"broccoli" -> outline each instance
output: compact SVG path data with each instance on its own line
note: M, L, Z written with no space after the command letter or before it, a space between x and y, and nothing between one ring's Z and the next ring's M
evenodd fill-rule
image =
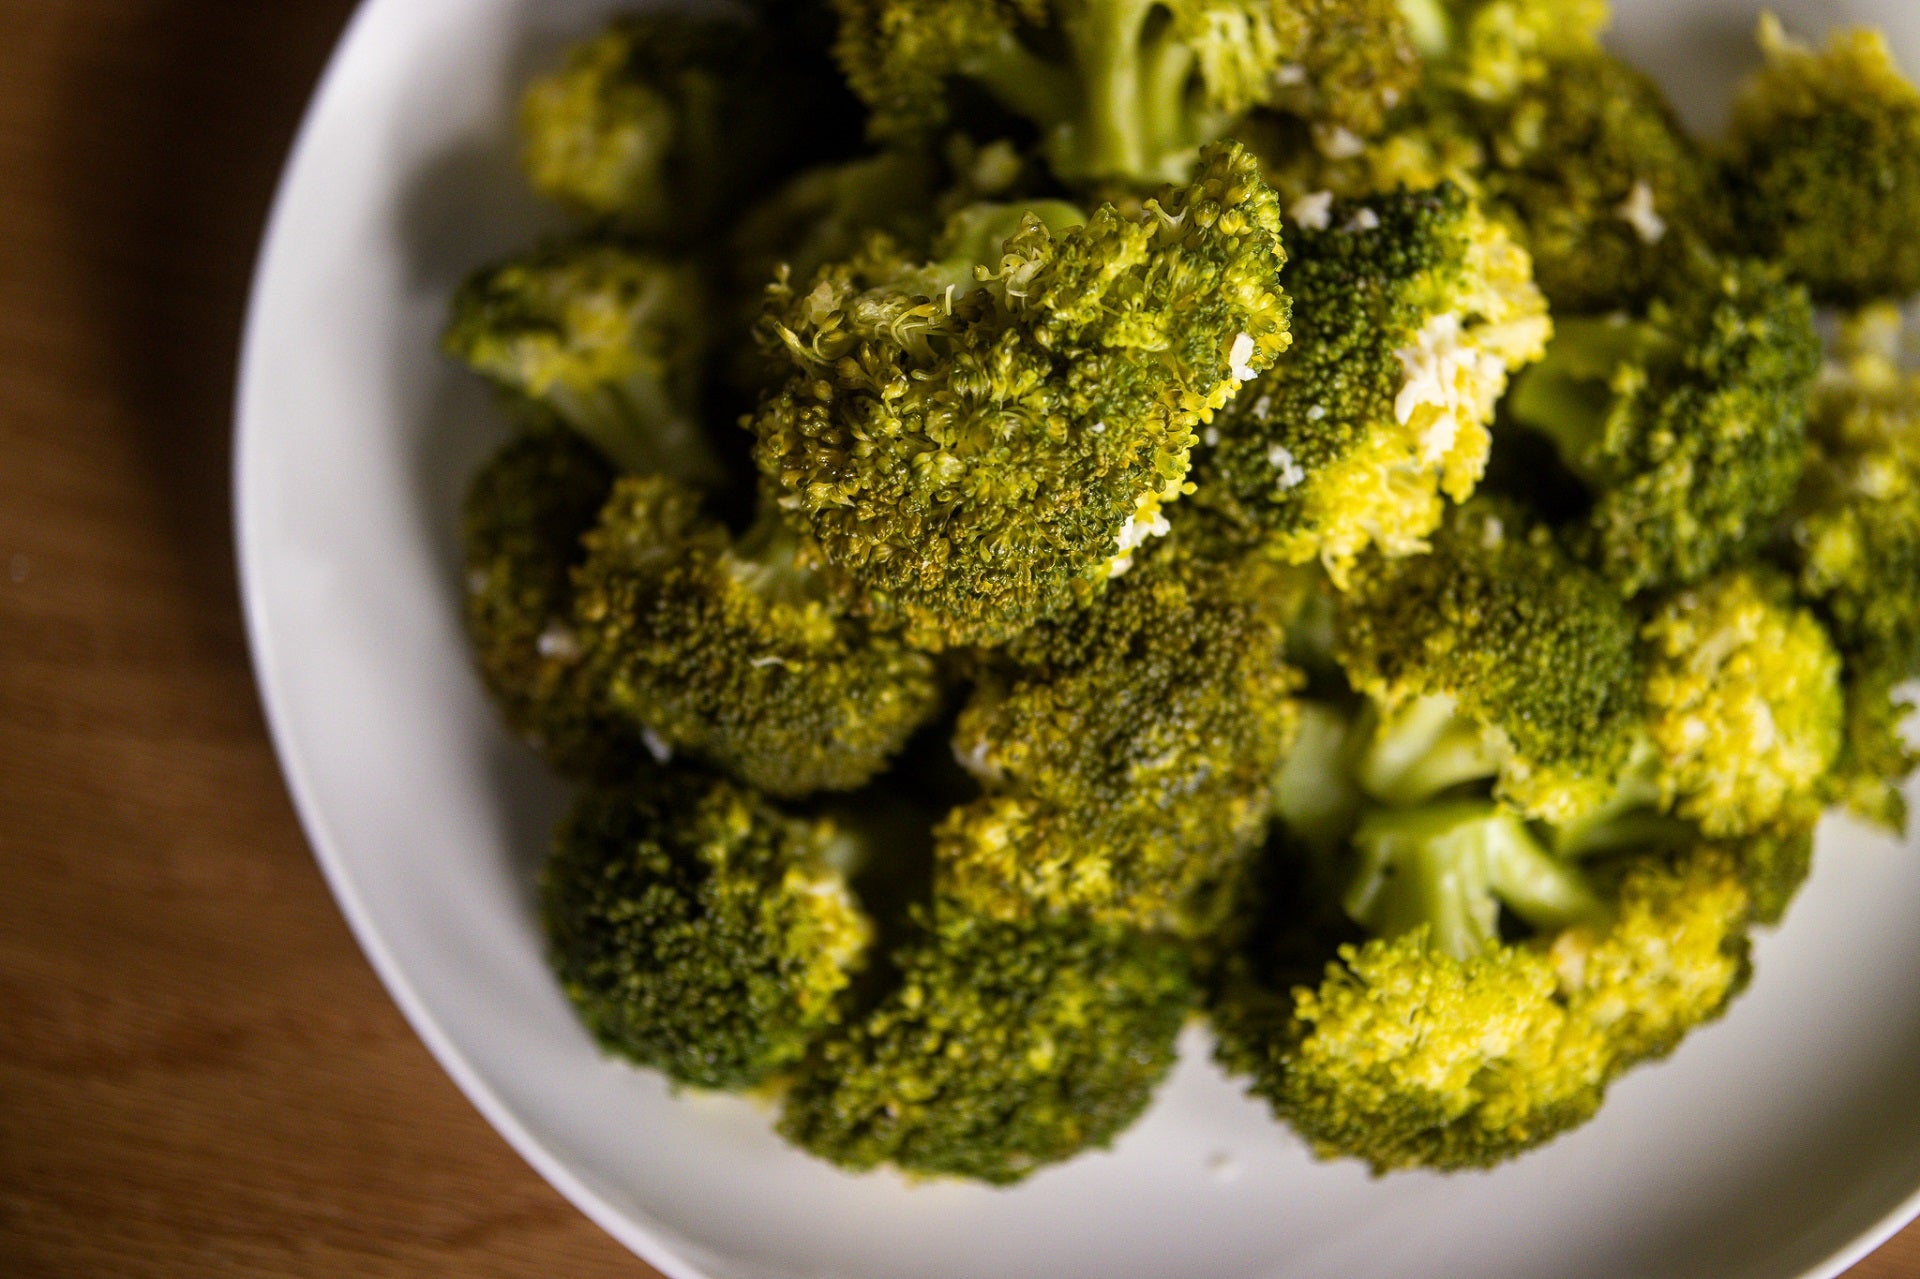
M1758 261L1716 263L1702 257L1670 280L1642 316L1563 319L1544 360L1521 376L1506 406L1514 421L1549 436L1564 463L1590 490L1593 505L1569 536L1578 553L1628 594L1700 580L1765 540L1791 499L1806 459L1806 403L1819 362L1819 346L1807 295Z
M1275 568L1248 557L1216 562L1197 552L1184 524L1087 609L1030 630L985 667L954 731L954 754L994 794L1018 798L950 821L951 848L938 862L950 890L989 913L1074 909L1150 927L1178 926L1182 910L1264 831L1271 777L1291 737L1297 672L1285 661L1287 631L1300 591Z
M1840 751L1845 716L1839 655L1811 612L1794 606L1790 583L1769 573L1734 570L1664 600L1641 631L1649 651L1646 684L1648 733L1658 752L1662 790L1674 797L1674 810L1712 836L1749 834L1794 818L1796 809L1817 808L1818 790Z
M1323 133L1279 117L1256 118L1242 130L1259 148L1295 219L1314 218L1330 196L1357 199L1451 182L1471 194L1529 252L1534 277L1557 316L1640 304L1698 245L1724 240L1727 216L1714 165L1688 137L1652 80L1604 52L1576 23L1562 24L1561 4L1539 2L1528 7L1555 36L1543 42L1490 21L1506 7L1493 2L1467 28L1517 39L1517 45L1472 41L1431 65L1427 84L1394 113L1381 137L1330 144Z
M1487 460L1490 421L1510 370L1540 356L1551 330L1544 303L1529 276L1527 256L1456 187L1330 203L1293 237L1294 259L1285 278L1295 305L1294 347L1242 393L1205 433L1193 476L1203 500L1272 538L1279 553L1293 562L1321 561L1339 584L1370 543L1393 557L1419 552L1442 516L1442 493L1459 502L1471 493Z
M1588 54L1554 60L1546 75L1501 104L1465 107L1483 144L1487 165L1482 181L1489 209L1507 222L1532 256L1535 276L1557 315L1635 305L1654 293L1669 271L1698 244L1722 236L1725 215L1713 165L1686 134L1652 79L1597 49Z
M1039 129L1049 163L1061 180L1185 181L1196 150L1224 133L1249 107L1285 103L1345 126L1369 129L1418 72L1393 0L906 0L835 0L843 23L837 54L853 90L873 111L869 130L880 138L912 137L944 124L951 114L950 87L965 81Z
M1360 754L1355 774L1376 798L1399 804L1418 803L1473 778L1497 778L1497 793L1535 819L1564 823L1604 802L1632 749L1642 699L1634 620L1618 597L1600 578L1568 559L1545 530L1511 505L1480 498L1450 514L1428 555L1396 560L1372 557L1357 570L1352 589L1338 600L1338 656L1355 688L1375 706L1379 726Z
M617 466L635 473L662 472L690 482L712 482L720 470L698 420L698 394L706 343L703 286L691 267L636 253L612 242L587 239L552 243L528 256L476 272L455 295L443 341L445 351L495 384L511 401L554 416L598 446Z
M572 570L586 557L582 537L592 528L615 480L612 469L596 448L558 426L519 435L494 454L471 483L463 509L462 536L466 576L465 624L483 681L509 727L563 775L613 781L632 775L646 755L637 728L606 705L572 625Z
M1194 429L1286 347L1288 307L1277 281L1282 262L1277 204L1244 150L1223 145L1208 152L1193 185L1168 189L1130 220L1107 205L1076 227L1066 206L973 208L950 219L939 261L918 263L877 235L859 257L824 268L810 285L772 291L769 350L783 353L794 373L751 418L757 462L786 510L879 613L902 620L914 642L930 646L1004 642L1034 622L1085 602L1161 524L1160 506L1183 493Z
M1738 241L1744 251L1779 261L1822 301L1851 305L1877 298L1904 297L1920 289L1920 241L1909 232L1920 219L1920 91L1902 77L1880 32L1866 28L1837 31L1821 51L1789 39L1776 18L1763 16L1758 34L1766 62L1742 87L1735 105L1724 166Z
M1689 1030L1718 1016L1749 978L1748 935L1755 908L1735 853L1703 842L1678 853L1644 852L1593 869L1589 888L1573 868L1557 867L1536 909L1547 924L1518 941L1491 937L1460 955L1435 939L1449 930L1394 915L1398 934L1343 944L1321 976L1299 979L1297 957L1271 944L1285 929L1268 919L1224 965L1210 1004L1222 1059L1325 1157L1358 1156L1379 1172L1412 1167L1451 1169L1492 1166L1585 1121L1596 1112L1611 1081L1631 1065L1669 1052ZM1525 838L1510 816L1472 816L1461 810L1462 826L1440 824L1441 841L1476 851ZM1534 847L1520 854L1521 878L1552 861ZM1439 916L1461 904L1448 884L1431 903ZM1267 903L1283 913L1298 903Z
M1828 799L1895 831L1904 827L1905 806L1899 787L1918 762L1901 731L1909 707L1898 690L1903 682L1920 671L1920 446L1920 379L1899 367L1906 332L1898 309L1881 303L1841 322L1832 358L1816 382L1810 412L1811 455L1790 513L1781 556L1796 578L1796 589L1827 625L1841 654L1847 726L1840 758L1828 776Z
M558 828L541 887L553 967L587 1027L607 1049L696 1087L736 1090L758 1087L796 1069L813 1040L841 1022L849 981L863 963L872 929L844 879L859 842L856 834L829 821L791 817L746 788L684 768L650 773L622 787L586 789Z
M1499 944L1500 908L1505 907L1535 929L1552 931L1603 918L1605 910L1576 870L1544 850L1514 811L1485 800L1465 799L1401 808L1384 808L1368 813L1350 837L1358 865L1342 900L1346 914L1376 937L1391 939L1425 929L1427 944L1464 961Z
M1834 357L1815 387L1810 414L1813 455L1791 512L1790 551L1801 593L1819 608L1843 649L1902 677L1920 672L1920 376L1902 371L1898 362L1904 331L1899 313L1889 305L1869 309L1843 324Z
M563 69L532 81L521 100L522 165L534 189L585 219L670 247L697 247L736 212L739 202L805 161L857 138L857 109L828 73L816 73L771 31L737 19L665 11L616 19L603 33L570 49ZM796 101L807 104L804 113L788 109Z
M921 935L895 956L898 983L870 1012L819 1041L787 1094L778 1127L784 1136L815 1154L856 1171L890 1162L909 1174L961 1176L1004 1185L1089 1148L1103 1147L1138 1116L1174 1061L1174 1040L1194 997L1184 948L1174 942L1123 928L1064 917L1014 924L952 911L922 918Z
M673 747L685 750L774 795L795 796L822 789L851 789L872 777L941 706L941 683L932 658L855 618L777 509L769 509L738 539L701 513L698 495L664 476L623 478L616 484L596 527L585 538L590 552L576 574L575 618L580 642L611 704Z
M1526 88L1550 80L1566 60L1598 53L1600 37L1612 18L1608 0L1401 0L1401 6L1425 72L1424 85L1489 103L1510 101Z

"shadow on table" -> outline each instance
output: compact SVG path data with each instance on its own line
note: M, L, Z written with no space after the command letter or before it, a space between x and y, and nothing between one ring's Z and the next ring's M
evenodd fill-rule
M66 123L49 174L63 202L78 296L111 393L122 402L138 437L130 442L147 476L184 582L205 621L196 641L234 647L242 644L232 547L230 466L233 385L248 279L278 170L327 53L354 6L352 0L224 0L155 0L141 5L94 6L86 25L72 17L55 109Z

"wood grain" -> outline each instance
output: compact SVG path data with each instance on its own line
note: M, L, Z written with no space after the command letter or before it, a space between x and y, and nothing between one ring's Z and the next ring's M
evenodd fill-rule
M230 389L245 286L274 175L349 0L13 0L0 8L0 815L0 1272L25 1279L83 1276L626 1276L654 1274L561 1200L483 1123L413 1037L361 958L326 892L294 821L262 726L246 656L232 571L227 473ZM1920 1279L1920 1227L1911 1228L1852 1273L1855 1279Z

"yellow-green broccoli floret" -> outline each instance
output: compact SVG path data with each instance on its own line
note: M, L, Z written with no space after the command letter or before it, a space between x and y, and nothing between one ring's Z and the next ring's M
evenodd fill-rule
M1241 954L1231 961L1212 1008L1222 1061L1302 1133L1322 1157L1357 1156L1379 1172L1418 1167L1447 1170L1495 1165L1593 1117L1611 1081L1634 1063L1669 1052L1687 1031L1718 1016L1747 981L1751 900L1733 854L1701 844L1680 854L1640 854L1594 875L1605 912L1513 942L1497 941L1463 959L1434 944L1425 928L1344 946L1321 978L1293 984L1288 1010L1258 954Z
M1822 51L1794 41L1771 15L1761 18L1760 41L1767 62L1742 88L1736 101L1725 167L1739 241L1745 251L1779 261L1823 301L1852 304L1877 298L1904 297L1920 289L1920 240L1910 232L1920 221L1920 91L1900 74L1882 33L1869 27L1836 31Z
M1897 830L1904 826L1905 806L1899 787L1920 760L1901 732L1909 709L1900 686L1920 670L1920 378L1900 368L1905 331L1898 309L1883 303L1842 322L1833 358L1816 384L1810 419L1812 455L1793 505L1786 547L1798 591L1822 616L1842 654L1848 725L1842 753L1829 779L1832 798L1872 821Z
M1287 631L1300 594L1281 572L1250 558L1216 562L1192 552L1184 523L1086 609L1029 630L986 666L954 730L954 754L991 792L1036 802L1064 838L1047 833L1024 841L972 831L943 869L954 889L995 913L1072 909L1158 928L1174 922L1196 890L1260 838L1269 805L1270 779L1292 734L1298 673L1286 661ZM1013 804L1009 811L1025 818L1031 806ZM1032 852L1009 851L1023 841Z
M522 165L533 188L583 218L667 245L700 247L737 212L738 203L796 165L856 136L852 105L828 74L817 74L770 30L734 17L660 12L618 18L597 36L570 48L563 68L532 81L521 102Z
M1486 102L1508 101L1525 88L1551 78L1557 63L1572 57L1598 53L1600 37L1612 19L1608 0L1399 0L1425 71L1424 84Z
M1179 944L1126 929L1064 918L1015 924L954 912L923 924L920 937L894 957L899 981L871 1012L820 1042L787 1095L779 1127L783 1135L815 1154L857 1171L889 1163L910 1174L969 1177L997 1184L1017 1182L1043 1166L1107 1144L1140 1114L1174 1061L1174 1039L1193 1000L1186 956Z
M1904 371L1899 364L1905 331L1898 310L1889 305L1869 309L1845 322L1834 356L1815 385L1810 414L1812 457L1794 506L1790 543L1800 592L1822 611L1842 648L1903 675L1920 672L1920 375Z
M692 267L637 253L611 242L590 239L554 242L528 256L482 270L467 281L455 296L442 345L448 354L481 374L515 401L530 402L596 444L619 468L638 473L661 472L696 483L716 480L720 469L699 421L698 392L705 357L706 331L703 287Z
M679 769L653 773L625 787L586 790L559 827L541 887L553 965L587 1027L608 1050L698 1087L752 1089L797 1066L813 1040L841 1021L849 981L864 963L872 929L844 879L858 840L831 821L794 818L734 783Z
M1451 186L1328 204L1292 235L1293 256L1284 279L1295 303L1293 348L1251 383L1205 433L1194 476L1204 500L1271 538L1280 554L1297 564L1318 559L1341 584L1357 555L1372 545L1391 557L1420 552L1443 515L1443 496L1465 501L1482 475L1490 445L1489 426L1510 372L1543 353L1551 328L1544 302L1530 277L1527 255L1460 190Z
M466 578L465 625L483 680L508 726L563 775L613 781L632 775L646 755L637 727L606 704L601 687L586 664L572 621L573 570L586 556L582 538L592 528L615 482L614 471L597 449L564 428L552 427L518 436L497 452L473 479L463 509L462 540Z
M1570 560L1546 531L1512 506L1481 499L1450 513L1427 556L1362 562L1351 590L1338 600L1338 656L1352 683L1376 708L1381 725L1360 759L1358 777L1377 798L1396 804L1416 803L1473 778L1497 778L1497 793L1537 820L1566 822L1604 801L1631 748L1642 694L1633 620L1615 592L1602 579Z
M1643 315L1561 320L1545 359L1521 377L1507 405L1515 421L1549 436L1566 466L1589 489L1593 504L1569 538L1580 555L1628 593L1698 581L1763 542L1789 503L1806 462L1806 403L1819 363L1819 343L1806 293L1764 264L1750 261L1716 263L1702 257L1672 275Z
M904 258L881 236L853 261L824 268L812 283L773 293L769 348L787 360L793 376L752 417L756 459L785 509L881 614L899 619L922 645L998 643L1089 598L1161 524L1160 507L1183 493L1194 429L1285 348L1287 325L1277 204L1245 151L1224 145L1210 150L1193 185L1168 189L1131 219L1106 205L1083 225L1062 205L973 209L954 216L936 263Z
M664 477L626 477L616 485L596 527L586 536L590 554L577 572L576 627L609 703L673 748L683 749L776 796L857 787L882 769L915 729L938 712L942 690L933 659L854 616L776 509L764 509L756 524L736 540L721 523L702 515L698 495Z
M1649 652L1646 682L1648 733L1660 756L1661 783L1678 814L1697 823L1709 836L1746 834L1792 818L1797 810L1818 806L1818 792L1841 747L1844 718L1840 659L1824 629L1809 611L1794 606L1788 581L1756 570L1736 570L1671 596L1661 604L1641 632Z
M1184 180L1197 149L1220 136L1252 106L1287 104L1363 130L1376 125L1386 105L1411 84L1416 71L1393 0L835 0L843 24L836 54L856 94L874 110L869 129L880 138L922 134L950 120L953 82L966 81L1038 128L1050 167L1066 182L1112 179L1148 184Z

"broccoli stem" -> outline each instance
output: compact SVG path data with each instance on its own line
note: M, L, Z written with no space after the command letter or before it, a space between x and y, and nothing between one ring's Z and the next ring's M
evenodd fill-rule
M1614 317L1556 318L1554 336L1543 360L1522 374L1505 405L1517 421L1549 437L1567 467L1589 485L1606 482L1598 457L1609 418L1621 393L1632 388L1619 384L1618 370L1643 360L1658 340L1648 326Z
M828 589L820 574L806 562L804 540L775 509L768 509L735 541L730 558L730 570L743 585L767 602L799 607L828 598Z
M1067 181L1147 175L1179 181L1184 165L1174 162L1190 148L1199 132L1186 121L1188 89L1193 67L1193 51L1167 33L1152 30L1162 0L1082 0L1061 24L1071 51L1067 70L1035 55L1009 33L965 69L1006 107L1043 125L1056 172Z
M1326 854L1339 847L1353 829L1366 800L1352 778L1351 762L1354 727L1351 716L1319 702L1302 702L1294 742L1273 779L1274 814L1284 823L1287 831L1317 853Z
M1407 27L1409 37L1415 49L1423 60L1435 60L1445 55L1453 40L1452 22L1440 0L1399 0L1399 8Z
M1457 713L1453 699L1442 694L1417 698L1394 711L1380 713L1371 741L1359 761L1358 776L1366 792L1388 805L1419 804L1456 785L1495 777L1504 754L1493 744L1481 726Z
M1503 905L1536 930L1552 931L1604 916L1604 908L1577 871L1543 849L1516 815L1485 800L1472 800L1372 812L1362 821L1351 842L1359 863L1342 903L1349 916L1379 937L1391 939L1427 928L1430 944L1463 961L1499 945L1499 915Z
M696 487L719 482L725 473L701 426L681 412L664 383L650 373L639 373L621 382L576 389L556 381L539 395L555 413L624 472L634 474L661 474Z
M1665 799L1658 778L1660 760L1649 744L1638 744L1613 793L1598 807L1576 819L1553 828L1549 841L1556 857L1581 858L1630 849L1682 847L1697 839L1698 831L1692 824L1663 813Z

